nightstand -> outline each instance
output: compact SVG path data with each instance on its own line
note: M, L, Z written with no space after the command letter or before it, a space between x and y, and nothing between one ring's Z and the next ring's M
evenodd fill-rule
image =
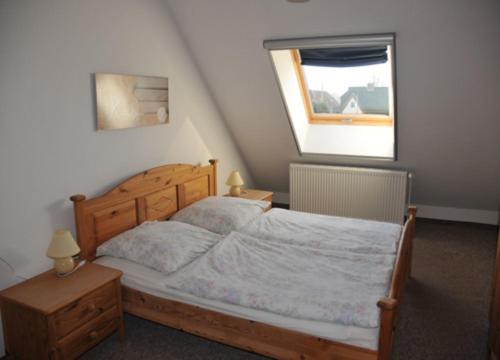
M253 200L261 200L268 201L272 203L273 193L273 192L259 190L251 189L243 189L242 187L240 197L241 198ZM230 196L229 194L225 194L224 196ZM270 206L266 211L270 209L272 207Z
M19 359L71 359L77 357L117 330L122 340L124 333L120 280L122 272L117 270L91 263L87 263L68 277L58 278L53 269L0 292L0 301L7 354Z

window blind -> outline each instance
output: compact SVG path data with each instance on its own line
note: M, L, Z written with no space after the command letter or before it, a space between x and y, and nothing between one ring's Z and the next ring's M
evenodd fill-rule
M330 67L350 67L380 64L387 62L388 58L386 46L372 46L368 47L340 47L311 49L300 49L301 63L303 65Z

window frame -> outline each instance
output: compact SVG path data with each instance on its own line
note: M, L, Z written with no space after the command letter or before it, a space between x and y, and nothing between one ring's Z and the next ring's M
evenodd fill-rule
M263 41L263 48L267 50L274 77L277 83L288 122L296 147L298 155L306 158L339 161L379 161L397 162L399 158L399 134L397 74L397 38L395 32L382 33L320 36L299 38L281 38L267 39ZM301 115L291 108L287 99L289 92L285 90L286 86L284 81L288 75L281 74L273 55L274 51L288 51L292 49L305 49L354 46L376 46L379 45L390 46L390 54L392 61L392 93L393 127L382 127L372 126L368 127L356 126L330 126L331 129L337 128L341 131L355 131L359 129L371 129L376 130L391 129L392 137L392 154L386 155L341 153L320 151L305 148L303 128L299 133L296 119L299 124ZM304 119L308 126L313 128L315 124L310 124L307 120L306 108L300 103ZM290 59L290 75L294 74L292 59ZM300 92L297 85L296 90L300 100Z
M341 125L384 126L394 126L394 116L389 115L369 114L318 114L314 112L305 75L301 63L299 49L295 48L296 49L290 49L292 59L304 107L310 124L335 125ZM392 62L392 58L390 55L391 67L393 70L395 65ZM392 89L394 86L394 81L393 79L391 86Z

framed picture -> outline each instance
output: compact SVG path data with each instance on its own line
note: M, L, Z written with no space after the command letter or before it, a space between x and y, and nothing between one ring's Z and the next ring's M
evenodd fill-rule
M129 128L163 124L169 123L168 78L160 77L128 75L96 73L95 78L97 113L97 130Z

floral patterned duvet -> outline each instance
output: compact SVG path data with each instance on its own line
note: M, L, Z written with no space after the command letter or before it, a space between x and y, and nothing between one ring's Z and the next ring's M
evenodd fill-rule
M324 321L364 327L379 327L379 312L376 304L379 299L386 295L395 257L394 253L366 253L346 250L344 246L335 247L333 239L327 247L309 246L305 240L299 244L263 240L237 232L232 232L205 254L166 278L165 286L189 293L199 297L221 301L301 319ZM338 240L341 246L345 241Z
M367 220L312 214L275 208L250 222L237 231L247 234L257 238L269 241L322 248L329 248L369 254L383 253L392 255L396 252L402 230L402 226L398 224Z

